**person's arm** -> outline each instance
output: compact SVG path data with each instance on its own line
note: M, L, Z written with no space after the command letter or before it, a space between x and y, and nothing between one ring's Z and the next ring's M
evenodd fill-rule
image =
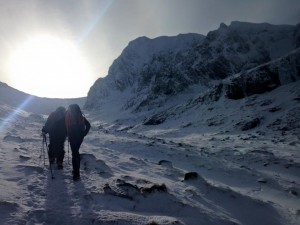
M51 125L52 121L51 122L53 115L52 113L51 113L48 118L45 124L42 129L42 132L45 134L49 133L50 129L51 129Z

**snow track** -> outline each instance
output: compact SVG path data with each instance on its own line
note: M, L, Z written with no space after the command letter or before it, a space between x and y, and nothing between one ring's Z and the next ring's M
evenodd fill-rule
M187 224L191 225L206 224L295 224L299 223L299 196L300 190L299 179L300 169L299 162L292 160L291 155L286 154L286 157L277 157L272 148L277 150L283 146L269 143L268 148L263 148L261 137L224 135L197 136L202 146L190 144L194 142L173 138L159 138L121 131L114 126L99 129L95 124L90 133L85 139L81 149L81 181L73 182L71 174L71 166L68 162L68 147L65 143L65 166L63 170L57 170L54 164L53 169L55 179L51 179L47 158L44 163L42 156L42 139L39 135L44 121L37 117L20 117L0 132L1 189L0 208L1 215L0 220L1 224L125 224ZM194 172L198 175L190 179L184 178L188 172ZM251 146L246 142L256 138L256 144Z

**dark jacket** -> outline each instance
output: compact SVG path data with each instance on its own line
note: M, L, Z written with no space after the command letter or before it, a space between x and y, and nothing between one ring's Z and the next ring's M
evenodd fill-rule
M65 123L65 117L64 113L60 113L55 111L50 114L46 122L44 127L42 128L42 132L47 133L49 133L50 142L64 142L66 138L67 134Z
M69 139L70 143L72 141L82 141L85 135L86 136L87 135L91 127L91 126L89 122L84 116L80 115L75 115L68 111L66 113L65 122L67 130L67 135Z

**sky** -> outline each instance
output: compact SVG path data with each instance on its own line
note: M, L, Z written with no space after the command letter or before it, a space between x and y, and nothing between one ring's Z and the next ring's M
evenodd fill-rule
M183 33L197 33L205 35L210 31L217 29L222 22L229 25L231 21L241 21L259 23L265 22L273 24L289 24L294 25L300 22L300 0L294 0L150 0L25 0L0 0L0 81L24 92L43 97L51 97L64 98L86 96L89 89L99 77L105 77L108 73L109 67L127 45L131 41L141 36L152 38L160 36L173 36Z

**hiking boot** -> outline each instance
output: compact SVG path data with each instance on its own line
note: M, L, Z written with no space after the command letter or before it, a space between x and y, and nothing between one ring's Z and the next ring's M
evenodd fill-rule
M74 182L75 181L80 179L80 173L78 172L72 171L73 177Z
M76 181L80 179L80 175L79 174L77 175L73 175L73 180Z
M64 169L63 168L63 163L61 162L57 162L57 166L58 170Z

